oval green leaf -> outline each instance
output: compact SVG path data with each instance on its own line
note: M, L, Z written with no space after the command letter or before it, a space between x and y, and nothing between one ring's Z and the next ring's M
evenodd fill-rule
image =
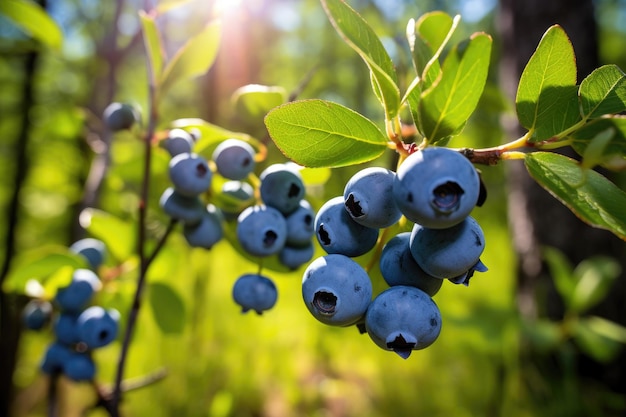
M381 155L387 148L387 138L373 122L356 112L339 104L322 100L304 100L285 104L274 109L266 116L265 123L271 138L280 150L289 158L300 165L308 167L336 167L352 165L369 161Z
M69 267L73 269L84 268L88 267L85 259L77 254L71 253L67 247L63 246L47 246L27 251L19 255L13 260L11 269L3 284L2 289L7 292L12 292L24 294L28 293L27 288L29 281L34 280L44 285L47 280L61 269L65 267Z
M573 46L564 30L559 25L554 25L545 32L536 50L529 60L521 76L517 92L516 100L517 114L521 125L533 133L530 142L535 142L548 139L562 132L577 123L580 119L576 82L577 72Z
M204 27L200 32L188 40L176 53L166 65L163 71L160 84L162 93L166 92L172 85L180 80L194 77L202 75L208 71L214 62L217 54L221 38L221 24L217 22L211 22Z
M263 85L251 84L239 88L233 93L232 100L236 113L239 117L248 118L252 120L262 119L271 109L284 103L288 97L286 91L283 87L277 86L269 86Z
M186 316L186 312L184 302L178 293L169 285L157 282L149 284L148 293L148 297L154 319L157 325L162 332L168 334L174 334L181 333L184 328Z
M144 46L146 52L148 67L149 65L148 73L152 83L156 84L160 78L163 70L164 54L162 47L159 30L156 24L154 16L150 15L143 11L140 11L139 14L142 30Z
M381 41L369 24L343 0L322 0L322 5L329 19L336 30L347 44L358 53L365 62L370 70L374 92L383 105L388 120L392 119L398 114L400 107L400 94L394 65Z
M525 164L528 171L534 179L538 183L566 206L582 220L592 226L610 231L621 239L626 240L626 193L599 173L591 170L582 170L577 161L562 155L551 152L533 152L526 155Z
M63 41L63 35L61 29L39 4L31 1L19 0L4 0L0 2L0 13L6 16L25 32L30 36L43 44L58 50L61 46Z
M626 117L615 116L615 117L595 119L587 123L581 128L571 134L572 141L572 147L577 153L585 158L589 156L590 151L589 146L594 147L598 144L598 139L602 139L607 132L611 134L610 140L606 143L599 143L601 145L600 154L595 151L594 160L600 165L606 168L614 170L622 170L626 169Z
M136 246L136 232L134 223L128 222L99 209L87 208L82 211L79 217L79 221L82 227L86 229L92 236L103 241L110 252L116 260L122 262L131 257L135 250Z
M579 90L582 116L586 118L594 118L609 114L614 114L626 111L626 76L618 66L614 65L606 65L595 70L582 81Z
M596 256L584 260L577 266L574 272L577 282L569 307L574 311L580 314L585 312L602 301L607 295L621 271L621 268L615 259L605 256Z
M489 35L482 33L476 33L468 41L458 45L448 54L442 68L442 73L439 81L423 93L419 105L419 118L423 135L432 143L437 142L459 132L475 109L484 89L489 68L492 40Z

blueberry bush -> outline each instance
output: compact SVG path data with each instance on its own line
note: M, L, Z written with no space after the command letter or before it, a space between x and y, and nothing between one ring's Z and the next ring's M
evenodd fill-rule
M487 91L494 46L492 36L482 31L460 36L461 16L433 10L408 21L405 39L409 66L393 61L382 35L345 0L321 0L319 5L339 38L366 64L359 69L368 75L377 110L366 116L336 100L288 95L283 87L250 84L235 91L230 104L258 130L226 128L199 117L169 117L180 98L176 89L211 70L223 41L221 21L211 19L172 51L165 41L163 17L181 7L174 1L137 12L146 71L145 103L111 99L100 115L91 115L111 147L106 166L110 198L124 199L124 210L112 210L108 200L82 208L77 215L82 239L17 252L2 283L3 293L18 297L25 335L15 379L24 393L39 391L31 411L15 408L16 415L59 415L65 410L91 411L96 415L229 415L307 415L324 408L328 415L411 415L413 394L399 388L416 373L424 384L444 367L467 381L484 366L511 377L489 379L490 391L516 392L518 341L526 334L536 348L567 351L570 340L596 360L611 360L626 342L626 327L587 312L604 299L620 271L614 259L597 257L573 267L556 248L545 248L545 258L567 313L562 321L521 322L509 304L479 305L492 286L502 291L503 283L489 283L510 272L511 256L497 251L508 243L507 232L488 213L503 195L492 171L504 164L522 163L534 180L584 222L626 240L626 193L604 174L626 167L626 74L615 64L601 66L578 83L575 50L561 25L548 27L520 77L513 115L525 132L521 137L493 146L475 146L463 136ZM58 49L64 36L42 7L30 2L13 0L0 5L0 13L43 45ZM438 414L472 415L493 400L472 382L468 392L448 388L456 376L438 377L433 389L446 390L417 409ZM524 417L538 410L518 393L496 399L499 411ZM347 410L336 398L349 398L361 387L375 399ZM453 356L480 356L469 370L438 351ZM172 403L155 410L153 391ZM376 362L403 359L387 373ZM616 399L612 409L626 411L623 400ZM575 151L575 160L557 151L565 148ZM450 406L466 401L466 414ZM287 351L291 364L279 364ZM463 398L478 394L477 404Z

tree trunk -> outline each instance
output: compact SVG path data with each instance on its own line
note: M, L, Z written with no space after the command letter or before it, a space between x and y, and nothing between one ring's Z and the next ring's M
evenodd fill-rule
M518 303L521 314L526 317L546 316L557 320L563 317L563 305L555 290L541 257L540 247L550 246L561 250L574 265L591 256L601 254L611 256L622 264L622 275L618 278L607 299L590 313L625 324L624 306L626 302L626 245L609 232L593 228L585 224L532 180L521 164L508 164L510 188L509 203L510 222L514 238L514 246L519 257L518 270ZM510 97L514 98L518 82L525 65L537 46L543 33L552 25L559 24L563 27L573 44L577 60L579 82L599 65L596 24L592 0L501 0L498 23L503 40L503 55L500 70L501 82ZM615 392L626 392L626 356L623 349L621 356L611 363L601 364L578 352L576 364L579 376L604 384ZM518 137L521 133L519 126L513 126L508 133L513 137Z

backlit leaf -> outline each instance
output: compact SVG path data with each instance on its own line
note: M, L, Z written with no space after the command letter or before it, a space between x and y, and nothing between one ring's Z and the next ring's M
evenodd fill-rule
M626 111L626 76L617 65L606 65L595 70L583 80L580 86L579 91L581 106L581 110L583 117L595 118L608 114L613 114Z
M489 67L491 46L492 42L491 37L483 33L476 33L468 41L455 47L448 55L443 65L441 77L437 83L423 93L419 105L419 118L423 135L432 143L436 142L456 133L462 128L475 109L485 85Z
M111 214L101 210L92 208L87 208L82 211L79 217L80 224L84 228L94 237L103 241L110 252L117 261L124 261L131 257L136 248L136 228L134 223L123 220Z
M356 112L338 104L321 100L304 100L285 104L272 110L264 119L271 137L280 150L289 158L300 165L308 167L337 167L367 162L381 155L387 147L387 138L373 122Z
M384 107L387 119L391 120L398 114L400 107L400 94L397 82L397 75L392 61L379 38L367 22L343 0L322 0L322 4L332 24L347 44L357 52L365 62L370 70L374 92Z
M153 16L149 15L143 11L140 11L139 14L142 30L144 45L146 51L149 68L149 74L153 83L156 83L160 79L163 68L163 64L165 56L162 46L159 31Z
M163 71L161 81L161 86L162 92L166 91L175 83L181 80L199 76L202 75L208 71L216 58L221 38L221 24L216 22L211 22L204 27L203 30L188 40L176 53L166 65Z
M43 44L56 49L60 49L63 41L63 35L61 29L57 24L46 12L40 5L32 1L18 0L2 0L0 3L0 13L11 19L12 22L18 26L30 36Z
M598 135L602 135L606 132L613 133L609 141L601 147L602 155L596 155L595 159L604 167L615 170L621 170L626 169L626 117L613 116L615 117L595 119L587 123L581 128L572 133L570 136L573 140L572 147L579 155L584 156L588 153L587 149L592 142L598 138Z
M564 30L560 26L556 25L548 29L542 38L536 50L529 60L521 76L516 97L517 114L521 125L526 129L535 131L530 142L546 140L574 125L580 118L576 82L577 72L573 46Z

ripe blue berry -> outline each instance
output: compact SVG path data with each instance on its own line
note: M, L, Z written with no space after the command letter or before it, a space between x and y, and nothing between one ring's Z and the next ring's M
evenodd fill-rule
M103 113L103 120L108 129L114 132L129 129L139 118L134 108L130 105L117 102L113 102L106 107Z
M410 239L410 249L413 257L423 270L433 276L440 278L453 278L464 274L477 264L485 246L485 241L482 229L472 217L468 217L460 223L447 229L429 229L416 224L413 228Z
M429 228L447 228L459 223L467 217L478 201L480 189L480 181L476 170L469 160L458 152L447 148L432 147L417 151L410 155L399 167L393 187L394 198L399 208L406 217L413 222Z
M106 246L102 241L92 238L85 238L75 242L68 248L72 252L82 256L87 260L91 268L95 270L103 263L106 255Z
M315 219L315 228L317 240L325 251L330 254L340 254L351 257L360 256L370 251L375 245L378 238L379 230L361 225L355 222L345 209L343 197L340 196L329 199L319 210Z
M287 164L274 164L269 166L260 174L259 178L261 182L260 191L260 195L262 200L265 205L275 208L285 215L289 214L296 210L299 206L300 201L304 198L305 192L305 187L301 176L297 169Z
M424 292L417 288L408 286L393 286L376 296L368 308L365 318L365 328L371 339L382 349L393 351L405 359L409 357L412 351L425 348L432 344L440 334L442 321L439 309L432 299Z
M305 200L301 200L297 209L286 217L287 227L287 233L286 244L294 247L299 246L309 246L315 233L315 227L314 223L315 217L315 213L310 204Z
M44 357L40 365L40 369L45 373L49 375L61 373L70 356L72 355L72 351L69 346L58 342L54 342L47 347Z
M184 130L179 128L175 128L170 130L166 139L162 142L162 146L168 151L171 157L184 153L192 153L193 148L194 144L194 140L191 134Z
M396 223L402 215L393 198L393 186L395 175L393 171L380 167L368 167L354 174L346 184L343 195L347 211L354 220L361 225L373 228L386 228Z
M85 344L90 349L106 346L114 340L118 331L119 313L115 310L106 310L100 306L93 306L84 310L78 317L76 321L76 330L79 341Z
M201 200L198 196L185 196L176 191L173 187L169 187L164 191L159 200L159 204L165 213L173 219L181 221L187 224L194 224L200 221L205 211L205 207Z
M380 270L383 277L389 286L403 285L416 287L427 293L431 297L437 293L443 284L443 280L429 275L420 267L414 259L411 253L409 244L411 232L403 232L390 239L384 247L381 254L379 262Z
M22 313L22 320L26 328L32 330L40 330L49 323L52 315L52 304L46 300L33 299L28 302Z
M55 320L53 327L57 340L67 345L72 345L77 343L80 341L78 332L77 323L78 314L74 313L65 313L65 312L58 315Z
M243 249L252 255L263 257L272 255L278 253L285 245L287 233L287 225L284 217L277 209L263 205L256 205L247 208L238 216L236 233L237 238Z
M254 188L249 184L245 182L234 180L227 181L222 185L221 192L217 197L219 198L219 206L223 213L226 220L231 220L236 218L241 212L245 208L253 204L254 202Z
M302 293L305 304L313 316L322 323L335 326L346 326L354 324L362 318L371 300L372 294L372 284L366 271L357 263L348 257L340 254L330 254L316 259L308 265L304 273L302 284Z
M58 290L54 299L61 309L70 312L80 312L88 303L95 292L101 287L101 283L97 275L92 271L88 269L76 269L72 276L72 280L68 286Z
M198 247L208 249L210 249L223 238L223 229L222 224L223 218L220 211L213 205L209 204L204 211L199 223L195 224L186 224L183 229L183 234L188 244L192 247Z
M254 156L256 151L246 142L238 139L231 138L223 141L216 147L212 155L212 159L215 163L218 173L225 178L233 180L240 180L244 179L254 170L255 164Z
M277 300L277 290L273 281L266 277L258 274L245 274L237 279L233 287L232 294L234 301L242 307L242 312L244 313L250 310L254 311L258 314L262 314L263 312L272 308L275 304Z
M297 246L297 247L286 245L279 253L279 261L284 265L290 269L294 270L298 268L307 262L311 260L314 254L314 246L310 241L309 244L305 246Z
M204 192L210 187L212 179L212 174L207 162L203 157L196 154L183 153L176 156L171 159L169 165L169 176L172 183L177 192L183 195L190 197L196 196Z
M92 380L95 376L96 370L94 361L88 353L70 352L63 365L63 374L75 382L86 381Z

